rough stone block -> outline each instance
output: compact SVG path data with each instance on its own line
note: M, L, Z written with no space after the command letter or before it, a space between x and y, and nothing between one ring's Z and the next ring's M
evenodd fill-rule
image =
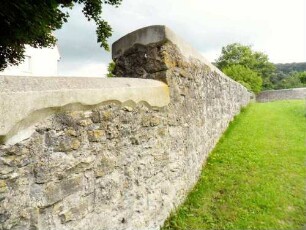
M35 199L37 203L37 206L41 208L49 206L54 204L62 200L66 197L74 193L77 193L83 191L83 177L82 175L80 176L74 177L57 182L50 182L46 184L40 185L35 185L32 190L31 193L32 195Z
M92 142L98 142L106 139L106 135L104 130L94 130L92 131L88 131L88 140Z

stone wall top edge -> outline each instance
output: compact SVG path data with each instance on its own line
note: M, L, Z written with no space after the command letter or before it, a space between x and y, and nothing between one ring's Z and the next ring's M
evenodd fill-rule
M110 88L139 88L162 87L166 85L162 82L150 79L124 78L109 78L75 77L39 77L17 76L0 76L0 92L3 93L24 92L31 91L63 90L70 89L99 89L104 90Z
M0 103L1 107L0 114L0 139L8 135L13 138L28 127L45 118L45 111L49 109L55 112L54 108L66 108L67 105L76 105L93 106L114 101L121 103L130 102L134 104L143 103L151 107L163 107L168 105L170 101L169 91L168 86L164 83L159 81L147 79L131 79L127 78L113 79L89 79L88 85L79 85L84 82L84 79L78 79L74 82L75 79L51 78L47 79L43 78L20 78L15 77L11 78L0 76ZM26 119L34 114L37 119L29 123Z
M119 56L121 56L124 52L130 48L135 44L139 44L146 45L154 43L157 43L166 40L166 26L162 25L154 25L150 26L138 29L122 37L116 41L112 44L112 58L114 59Z
M148 45L165 41L169 41L177 46L180 50L182 54L188 58L195 58L201 61L210 66L213 70L220 71L214 66L197 51L187 42L171 30L171 29L164 25L153 25L151 26L145 27L134 31L124 36L113 43L112 48L112 55L113 59L123 54L127 50L136 44Z
M154 25L146 27L134 31L122 37L113 43L112 48L112 58L115 59L123 54L132 47L136 44L146 45L163 42L169 41L178 47L182 55L188 59L196 59L198 60L207 66L213 71L225 78L235 83L239 84L227 76L220 70L209 61L201 54L195 49L187 42L175 33L165 25Z

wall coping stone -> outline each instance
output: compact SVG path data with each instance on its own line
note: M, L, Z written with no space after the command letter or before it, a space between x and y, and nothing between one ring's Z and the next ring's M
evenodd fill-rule
M122 55L126 51L132 47L136 44L146 45L168 41L169 41L177 46L184 57L198 59L206 65L210 67L212 71L214 71L223 76L225 76L225 74L212 64L205 58L196 50L189 44L167 27L163 25L154 25L139 29L128 34L124 36L112 44L112 58L115 59Z
M28 128L32 126L39 121L59 110L70 110L75 107L98 105L102 103L113 102L132 104L143 103L148 106L155 107L165 107L170 101L168 86L164 83L159 81L148 79L122 78L107 78L51 77L40 77L0 76L0 141L9 144L14 144L30 136L34 132L32 127L30 132Z

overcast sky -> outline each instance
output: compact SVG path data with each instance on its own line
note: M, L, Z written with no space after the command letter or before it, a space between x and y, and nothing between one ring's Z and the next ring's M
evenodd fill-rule
M122 5L117 8L109 6L104 6L102 17L108 21L112 27L114 32L109 42L110 45L122 36L139 28L151 25L166 25L188 42L209 60L214 61L219 55L223 46L235 42L253 46L253 49L267 53L273 63L306 62L306 56L306 7L305 0L123 0ZM111 59L111 53L105 51L96 43L95 24L86 20L81 11L81 6L75 6L71 12L69 20L56 34L61 55L61 60L59 64L59 75L82 76L105 76L107 66Z

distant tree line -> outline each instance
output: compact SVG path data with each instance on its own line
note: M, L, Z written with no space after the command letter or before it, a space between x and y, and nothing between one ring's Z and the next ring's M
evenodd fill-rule
M303 63L291 63L279 64L275 64L276 67L278 71L280 71L284 73L285 74L290 74L292 72L301 72L306 71L306 62L301 62Z
M267 55L261 52L253 51L251 47L237 43L233 43L222 48L221 56L213 63L227 75L244 86L251 91L258 94L261 90L276 89L284 89L291 88L306 87L306 63L276 64L271 63Z
M272 75L270 79L271 85L271 89L282 89L293 88L306 87L306 63L288 63L284 64L275 64L276 68L276 70Z

